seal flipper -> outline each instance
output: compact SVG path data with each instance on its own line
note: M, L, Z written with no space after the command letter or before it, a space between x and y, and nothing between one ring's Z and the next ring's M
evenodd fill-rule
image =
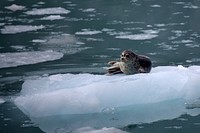
M113 65L118 62L116 61L109 61L108 63L109 65Z
M111 68L110 66L107 70L109 75L110 74L117 74L122 73L122 72L118 66L113 66Z

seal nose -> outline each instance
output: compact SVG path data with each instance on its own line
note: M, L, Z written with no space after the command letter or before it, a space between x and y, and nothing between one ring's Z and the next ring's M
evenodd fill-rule
M125 60L124 57L119 58L122 60L120 61L124 61Z

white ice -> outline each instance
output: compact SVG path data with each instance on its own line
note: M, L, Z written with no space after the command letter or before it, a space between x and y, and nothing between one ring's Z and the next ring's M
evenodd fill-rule
M183 8L196 9L200 8L199 7L195 5L189 4L191 5L185 5Z
M81 42L74 36L74 35L66 34L64 34L60 35L56 35L48 36L42 39L36 39L32 40L32 42L40 44L39 45L38 44L39 48L40 49L45 51L46 50L52 50L61 52L65 54L72 54L91 48L89 47L81 47L81 45L85 44Z
M82 74L59 74L37 79L38 80L28 80L23 84L20 96L15 99L16 105L29 115L33 117L38 117L55 115L72 114L78 114L97 113L102 111L106 111L104 112L115 110L115 108L136 105L152 104L166 101L170 101L176 99L182 99L184 102L188 100L197 99L200 97L200 90L199 86L200 78L200 66L194 66L187 68L181 66L175 67L169 66L164 67L158 67L154 68L150 74L140 74L127 76L123 75L109 76L104 75Z
M158 8L162 6L160 5L151 5L150 7Z
M74 33L77 35L91 35L103 33L101 31L88 29L82 29L82 31Z
M112 128L107 128L105 127L101 129L96 129L89 127L82 127L84 128L80 128L72 132L77 133L127 133L127 132L120 130L116 128L110 127ZM63 129L62 131L64 131Z
M71 12L71 11L65 9L61 7L54 7L52 8L45 8L37 9L33 9L30 11L25 12L25 14L30 15L47 15L50 14L48 15L53 14L67 14Z
M127 32L127 34L122 34L115 37L116 38L122 39L137 40L147 40L152 39L157 37L159 32L161 31L159 30L142 30L143 33L137 34L131 34Z
M16 11L25 9L25 6L18 5L14 4L10 5L12 6L6 6L5 8L12 11Z
M88 74L58 74L36 79L29 79L24 82L20 95L16 98L13 99L14 103L34 122L38 124L40 129L45 132L52 133L56 131L61 132L87 132L96 133L113 132L117 132L121 133L124 132L115 128L127 126L129 124L151 122L161 120L176 118L185 113L192 115L196 115L200 114L199 104L200 90L199 86L200 80L200 66L192 66L188 68L180 66L176 67L170 66L161 66L159 67L153 68L152 72L148 74L126 75L116 75L112 76Z
M6 24L4 23L0 23L0 26L4 26Z
M46 40L38 39L34 39L30 42L37 43L44 43L48 41Z
M12 34L26 32L30 31L34 31L45 28L46 27L42 25L38 26L26 25L6 25L8 26L3 26L5 27L1 29L1 33L4 34Z
M136 40L148 40L156 37L159 35L145 34L136 34L132 35L126 35L116 36L116 38L123 39Z
M4 103L5 101L5 99L4 101L1 97L0 100L0 104Z
M97 11L93 8L89 8L87 9L81 9L83 13L84 12L95 12Z
M7 53L0 53L0 68L13 67L19 66L23 65L34 64L42 62L50 61L59 59L63 57L63 54L58 52L55 52L50 50L48 51L39 51L23 52Z
M51 15L46 17L41 18L41 20L52 20L50 21L54 20L58 20L66 18L59 15Z

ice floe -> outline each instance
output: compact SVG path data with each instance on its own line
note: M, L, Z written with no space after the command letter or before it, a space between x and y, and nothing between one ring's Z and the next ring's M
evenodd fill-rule
M10 5L12 6L7 6L4 8L11 10L12 11L16 11L25 9L25 6L18 5L14 4Z
M46 8L36 9L36 8L31 10L31 11L24 12L26 13L24 14L31 15L41 15L56 14L67 14L71 12L71 11L65 9L61 7L54 7L52 8Z
M105 128L100 129L96 129L91 127L84 127L77 129L72 132L79 133L128 133L126 132L121 130L113 127L109 128L103 127ZM61 131L66 131L64 130L63 130Z
M193 4L189 5L185 5L183 8L196 9L200 8L199 7L195 5L191 5Z
M0 68L13 67L24 65L40 63L41 62L51 61L59 59L63 57L63 54L59 52L50 51L50 50L48 51L39 51L23 52L7 53L0 53Z
M8 26L3 26L5 27L1 29L1 33L4 34L13 34L25 32L32 31L34 31L45 28L45 26L41 25L40 26L26 25L6 25Z
M79 9L83 11L81 12L95 12L97 11L93 8L89 8L85 9Z
M101 31L88 29L82 29L82 31L74 33L77 35L91 35L103 33Z
M10 46L10 47L17 50L18 51L25 51L26 49L26 47L21 45L14 45Z
M41 20L58 20L66 18L59 15L51 15L46 17L41 18Z
M1 97L0 100L0 104L4 103L5 101L5 99L4 101Z
M39 43L44 43L48 41L46 40L39 39L35 39L30 42Z
M113 114L120 113L120 110L129 110L133 114L138 112L133 108L137 106L154 107L151 109L163 111L160 107L161 103L164 108L171 108L172 104L176 106L176 110L174 112L170 112L170 117L180 115L184 112L186 112L184 103L189 100L198 99L200 96L199 82L200 82L200 66L192 66L188 68L180 66L176 67L168 66L164 67L159 67L153 68L152 72L148 74L140 74L127 76L123 75L109 76L104 75L82 74L59 74L33 80L28 80L23 84L20 96L15 99L15 102L18 107L28 115L32 117L39 117L57 115L87 114L90 113L109 113ZM163 119L168 116L167 109L164 115L152 117L153 118L150 120Z
M152 39L158 36L159 35L149 34L135 34L133 35L126 35L116 36L116 38L123 39L136 40L147 40Z
M38 45L39 49L44 51L48 50L52 50L61 52L65 54L73 54L79 52L83 50L89 49L91 47L82 47L80 46L84 44L85 43L78 41L78 39L73 35L68 34L64 34L60 35L55 35L49 36L45 38L41 39L35 39L31 41L39 44Z
M0 23L0 27L1 26L5 25L5 23Z
M161 5L150 5L150 7L157 8L161 7Z
M157 37L159 32L162 30L165 30L163 29L159 30L140 30L144 33L134 34L129 33L131 32L123 32L127 34L120 34L114 37L117 38L122 39L137 40L147 40L152 39Z

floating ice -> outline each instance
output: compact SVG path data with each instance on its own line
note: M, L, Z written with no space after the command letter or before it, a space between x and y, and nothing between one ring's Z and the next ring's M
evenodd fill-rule
M191 4L192 5L185 5L183 8L196 9L200 8L199 7Z
M0 27L1 26L5 25L5 23L0 23Z
M131 34L128 32L123 32L125 33L121 32L124 34L115 34L118 35L114 38L124 39L135 40L147 40L152 39L158 36L158 32L159 34L160 30L142 30L143 33L139 34Z
M26 25L8 25L10 26L5 26L3 27L5 28L1 29L1 33L4 34L12 34L24 32L30 31L34 31L45 28L46 27L42 25L38 26Z
M33 9L30 11L25 12L25 14L30 15L41 15L56 14L67 14L71 12L71 11L65 9L60 7L55 7L53 8L47 8L37 9Z
M30 42L39 43L44 43L48 41L46 40L39 39L35 39Z
M61 52L65 54L73 54L90 48L88 47L81 47L82 44L85 44L78 41L78 39L73 35L67 34L64 34L60 35L55 35L49 36L43 39L44 40L36 39L32 40L32 42L39 43L38 47L40 47L38 48L44 51L48 50L52 50Z
M59 15L51 15L46 17L41 18L41 20L58 20L66 18Z
M14 45L10 46L10 47L19 51L23 51L26 50L26 47L21 45Z
M99 129L95 129L91 127L82 127L84 128L80 128L74 131L76 133L127 133L127 132L120 130L116 128L110 127L112 128L105 128ZM66 130L61 130L64 131Z
M0 53L0 68L12 67L19 66L23 65L34 64L42 62L50 61L62 58L63 56L63 54L58 52L50 51L50 50L48 51L40 51L24 52L8 53Z
M103 28L102 31L106 32L110 32L115 30L115 29Z
M108 76L104 75L82 74L59 74L32 80L30 79L26 80L22 87L21 93L18 97L13 99L16 105L34 122L39 126L39 128L45 132L51 133L56 132L104 132L124 132L115 128L123 127L132 124L151 122L159 120L176 118L185 113L192 115L200 114L199 104L200 91L199 87L200 77L200 66L192 66L188 68L185 68L181 66L175 67L167 66L165 67L159 67L153 68L151 73L147 74L128 75L130 76L122 75ZM114 128L103 128L105 127L116 127Z
M182 102L177 106L179 113L179 115L186 110L182 110L185 106L181 104L189 100L196 99L200 97L200 91L199 87L200 77L200 67L196 66L185 68L181 66L177 67L158 67L154 68L150 74L141 74L126 76L122 75L110 76L103 75L83 74L59 74L37 79L38 80L28 80L23 84L20 96L15 99L15 104L19 107L28 115L32 117L39 117L56 115L73 114L79 114L98 113L106 109L107 110L110 108L115 113L121 108L127 110L131 109L129 106L133 107L137 105L138 106L144 105L148 106L152 104L155 104L154 107L157 108L156 103L162 103L163 101L163 106L169 106L168 104L176 103L175 99L181 99ZM172 103L169 101L173 101Z
M0 98L0 104L4 103L6 101Z
M87 29L82 29L82 31L74 33L77 35L92 35L101 33L103 32L95 30Z
M112 36L115 36L113 35L118 36L127 36L131 34L131 32L123 32L119 31L121 32L111 31L109 31L106 33Z
M177 4L184 5L187 3L185 2L173 2L173 4Z
M115 51L119 51L121 49L119 48L106 48L109 50Z
M18 5L14 4L10 5L12 6L6 6L5 8L10 10L13 11L21 10L25 9L25 6Z
M160 5L150 5L150 7L158 8L162 6Z
M166 26L166 24L161 23L157 24L153 24L158 27L162 27Z
M41 1L40 2L36 2L38 3L36 4L43 5L46 3Z
M84 12L93 12L97 11L93 8L89 8L87 9L81 9L83 13Z
M194 48L199 48L200 46L199 44L189 43L184 45L187 47Z
M158 36L159 35L151 34L136 34L134 35L126 35L116 36L116 38L123 39L136 40L147 40L152 39Z
M195 62L194 63L200 62L200 58L193 58L189 60L186 60L187 63Z

